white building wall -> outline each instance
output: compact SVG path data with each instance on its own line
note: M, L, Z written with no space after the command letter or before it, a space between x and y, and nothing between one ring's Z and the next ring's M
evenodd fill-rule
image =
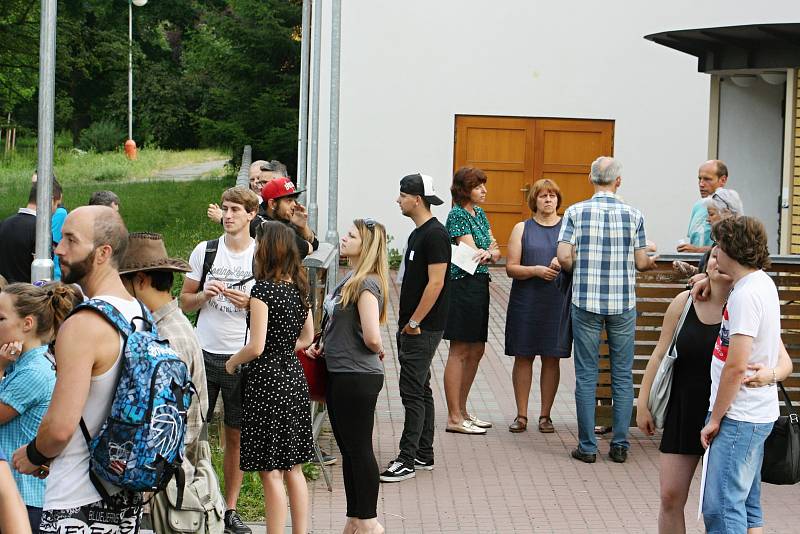
M662 252L673 252L678 239L685 234L691 205L697 198L696 169L707 156L709 76L697 72L697 59L642 39L644 35L667 30L800 20L800 2L785 0L757 3L741 0L635 2L622 0L555 2L544 0L403 0L342 0L342 47L338 232L343 234L354 217L371 216L385 223L396 240L391 245L401 249L414 224L401 215L395 203L401 176L418 171L432 175L446 203L433 211L443 222L446 217L453 166L453 131L455 114L615 119L615 155L624 165L621 196L644 212L648 237L657 242ZM330 4L325 1L323 34L319 204L320 236L327 231L328 94L329 72Z

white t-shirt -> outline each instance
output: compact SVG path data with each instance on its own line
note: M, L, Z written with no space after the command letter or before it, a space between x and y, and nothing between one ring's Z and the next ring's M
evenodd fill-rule
M78 426L65 449L52 462L45 492L44 510L64 510L81 507L102 500L89 478L89 451L82 430ZM110 413L120 374L124 341L120 335L120 352L117 360L111 368L103 374L91 377L90 391L82 413L88 431L92 437L97 435ZM116 307L127 320L131 321L136 317L142 317L141 306L137 300L129 300L111 296L97 296L93 298L106 301ZM116 494L121 490L104 482L105 489L111 494ZM137 330L143 326L140 320L135 322Z
M247 310L238 308L223 295L219 295L204 304L201 308L197 324L196 333L201 348L207 352L218 354L234 354L244 346L245 340ZM252 277L252 267L256 241L250 238L250 244L243 252L233 253L226 247L224 237L219 238L217 253L212 267L205 281L219 280L227 287L249 294L254 284L253 279L243 284L242 281ZM196 246L188 260L192 269L186 276L191 279L200 282L206 247L206 241Z
M714 350L711 368L711 388L710 405L712 409L717 395L722 370L727 359L731 336L738 334L753 337L752 351L747 364L763 363L767 368L775 368L778 363L780 345L780 307L777 290L773 281L765 272L758 270L742 278L736 283L726 306L720 331ZM733 420L755 423L766 423L775 421L779 416L777 386L771 385L757 388L741 386L725 416Z

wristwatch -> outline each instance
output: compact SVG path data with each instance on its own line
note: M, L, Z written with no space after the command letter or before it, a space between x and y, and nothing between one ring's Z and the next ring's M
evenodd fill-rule
M415 329L419 328L419 323L415 321L412 319L410 319L408 323L409 328L411 329Z

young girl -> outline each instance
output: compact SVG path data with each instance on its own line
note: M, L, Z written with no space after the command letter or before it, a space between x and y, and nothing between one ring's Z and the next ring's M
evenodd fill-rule
M313 320L308 304L309 288L305 272L301 265L294 233L286 224L266 220L259 228L255 262L255 284L251 292L249 317L250 341L226 362L226 372L234 374L238 366L249 362L243 382L243 415L241 433L240 469L244 471L259 471L263 483L268 533L284 533L286 521L286 484L292 516L292 533L307 533L308 513L308 492L301 465L312 459L313 441L307 382L295 351L310 345L314 334Z
M81 302L81 296L73 287L54 282L41 287L25 283L15 283L7 286L0 293L0 374L3 378L0 382L0 448L12 452L34 439L41 421L49 405L55 383L55 371L52 363L47 357L48 346L59 326L74 306ZM27 508L33 532L38 532L45 491L45 479L23 475L13 470L14 477Z
M348 273L325 302L325 309L328 319L324 340L324 353L328 371L327 406L335 438L342 454L344 483L347 501L347 518L343 534L378 534L385 531L377 519L377 503L379 488L379 471L372 444L375 408L384 380L382 358L383 352L380 325L386 322L388 286L387 242L385 227L371 219L357 219L340 241L340 255L349 259L353 270ZM310 348L306 354L317 357L322 349Z

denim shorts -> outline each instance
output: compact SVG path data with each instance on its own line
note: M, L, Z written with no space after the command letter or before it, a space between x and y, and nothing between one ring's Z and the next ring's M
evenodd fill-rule
M713 440L709 451L705 490L702 507L707 533L739 533L751 528L763 526L763 518L760 500L761 492L761 467L764 451L764 443L772 429L773 423L752 423L734 420L723 416L719 432Z

